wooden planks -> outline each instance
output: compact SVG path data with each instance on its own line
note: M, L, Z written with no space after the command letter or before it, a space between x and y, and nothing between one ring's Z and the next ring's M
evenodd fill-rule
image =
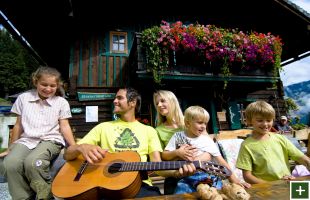
M219 134L217 134L214 136L216 140L231 139L238 139L236 138L241 137L245 138L248 134L251 134L252 130L250 129L240 129L236 130L231 130L219 131Z

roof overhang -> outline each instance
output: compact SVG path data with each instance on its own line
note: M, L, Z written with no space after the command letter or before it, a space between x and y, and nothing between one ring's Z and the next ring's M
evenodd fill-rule
M293 62L309 55L310 49L310 15L294 4L286 0L263 0L250 2L242 0L234 1L226 1L222 0L214 1L209 1L193 0L185 4L175 0L167 1L152 1L140 4L132 1L121 1L115 6L113 1L100 1L90 0L86 1L74 0L48 0L42 1L30 0L26 1L12 0L1 0L1 10L12 23L23 37L31 44L31 48L41 57L43 61L52 66L65 69L68 67L69 57L69 46L74 35L98 31L103 29L116 28L124 25L131 26L145 24L150 22L159 24L162 19L176 19L184 21L190 17L197 20L201 24L212 24L226 28L237 28L244 31L253 31L265 33L270 32L274 35L279 35L283 40L284 44L283 48L282 61L292 60L288 62ZM5 20L0 19L7 29L9 27ZM24 40L19 39L23 44Z

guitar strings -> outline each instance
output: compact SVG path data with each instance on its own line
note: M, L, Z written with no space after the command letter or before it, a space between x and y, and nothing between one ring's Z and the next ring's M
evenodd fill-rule
M187 161L171 161L167 162L163 161L165 162L126 162L104 163L96 163L92 164L88 163L87 168L95 168L99 166L110 167L114 168L115 170L123 172L126 171L139 171L146 170L144 171L163 170L167 170L172 169L172 165L173 165L173 169L178 169L184 165L182 164L188 163L192 163ZM206 164L205 169L197 169L200 171L204 171L208 173L224 177L228 176L228 175L224 169L226 168L224 167L211 162L206 162ZM198 164L196 164L200 161L194 161L193 163L195 166L200 168ZM112 166L116 164L119 166Z

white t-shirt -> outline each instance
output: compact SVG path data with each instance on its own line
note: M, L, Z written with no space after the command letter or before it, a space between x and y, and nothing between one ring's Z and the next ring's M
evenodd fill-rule
M184 131L181 132L177 132L172 136L167 145L165 148L165 150L169 151L173 151L177 149L184 144L188 144L193 146L197 148L198 151L196 156L198 156L203 153L206 152L210 153L213 156L221 156L221 154L217 146L210 137L206 134L204 134L194 138L187 137Z

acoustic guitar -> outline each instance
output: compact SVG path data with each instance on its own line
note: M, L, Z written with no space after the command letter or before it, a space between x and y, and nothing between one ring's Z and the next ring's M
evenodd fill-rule
M67 161L58 173L52 183L52 191L53 195L59 198L70 199L99 199L99 197L103 197L106 199L112 199L133 198L139 192L142 182L140 171L153 171L174 169L178 169L189 161L174 161L152 162L140 162L140 157L138 153L133 151L123 151L125 152L111 153L106 153L104 158L101 162L94 164L90 164L84 160L82 156L80 156L76 159L71 161ZM225 178L231 175L231 172L226 168L211 162L192 161L196 168L204 171L210 174L216 175Z

